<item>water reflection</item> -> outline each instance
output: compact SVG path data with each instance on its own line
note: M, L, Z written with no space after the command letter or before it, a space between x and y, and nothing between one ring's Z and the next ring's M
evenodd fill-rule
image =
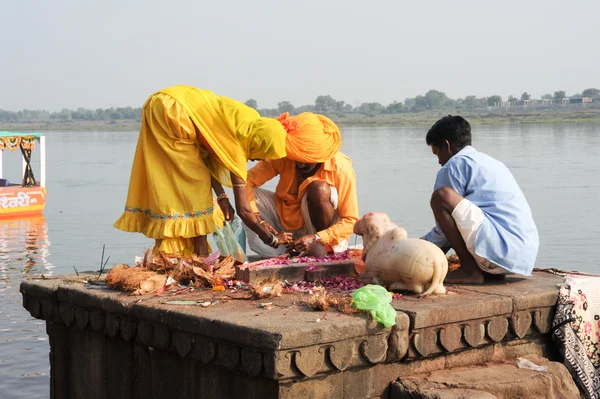
M23 310L19 288L21 281L31 277L52 274L54 267L49 261L51 243L48 236L48 229L45 217L8 220L0 220L0 397L5 398L28 397L47 397L49 378L49 364L39 361L47 356L49 349L43 321L34 319Z
M46 219L42 216L34 218L26 219L17 219L0 221L0 273L0 280L8 282L12 279L16 278L20 281L24 278L34 275L44 274L47 275L52 274L53 265L48 260L50 253L49 249L51 244L48 238L48 229Z

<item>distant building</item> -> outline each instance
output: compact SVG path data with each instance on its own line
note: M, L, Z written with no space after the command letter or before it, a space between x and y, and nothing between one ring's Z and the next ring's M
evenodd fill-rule
M492 105L488 106L492 108L497 107L502 107L506 108L518 106L526 107L533 106L535 107L540 106L554 106L574 104L578 104L593 103L594 99L591 97L583 97L580 95L576 95L560 99L534 99L524 100L510 101L496 102ZM599 98L595 100L598 102Z
M590 97L584 97L580 95L575 95L570 97L568 103L571 104L593 103L593 99Z

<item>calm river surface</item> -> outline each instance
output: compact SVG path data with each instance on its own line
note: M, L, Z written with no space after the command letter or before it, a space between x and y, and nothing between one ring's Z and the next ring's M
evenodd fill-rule
M47 136L48 199L43 219L0 222L0 398L44 398L49 396L49 348L44 322L31 318L23 306L18 284L29 276L71 273L74 265L80 271L98 269L103 243L110 258L110 263L131 263L136 255L141 255L151 242L140 235L120 232L112 227L124 207L130 168L137 139L137 132L49 132ZM600 125L516 125L474 127L474 147L502 161L511 169L530 203L540 234L541 243L537 266L599 273L597 241L600 221L596 208L600 192L598 157L600 150ZM434 223L428 204L438 165L424 139L427 128L343 128L343 151L352 158L357 177L360 212L383 211L415 237L422 236ZM17 154L4 151L5 177L12 181L20 181L20 161ZM37 157L34 153L34 173L39 173Z

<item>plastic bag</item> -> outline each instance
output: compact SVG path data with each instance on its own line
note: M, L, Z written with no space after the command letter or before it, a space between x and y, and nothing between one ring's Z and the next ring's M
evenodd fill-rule
M231 224L226 221L223 228L216 227L216 231L213 235L221 252L222 256L232 255L236 260L242 263L248 261L245 251L246 233L240 218L236 216Z
M396 323L396 310L391 306L392 298L392 294L383 287L378 285L366 285L355 291L352 297L352 303L357 309L370 311L370 312L374 319L381 323L386 327L393 327Z
M518 366L519 368L528 369L541 372L547 372L549 367L545 366L541 366L537 365L529 360L524 358L518 358Z

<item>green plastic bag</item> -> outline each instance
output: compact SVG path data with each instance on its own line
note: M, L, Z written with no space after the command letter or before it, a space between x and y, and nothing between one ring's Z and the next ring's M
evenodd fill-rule
M392 294L383 287L379 285L366 285L355 291L352 297L352 303L357 309L370 311L370 312L374 319L381 323L386 327L393 327L396 323L396 310L391 306L392 298Z
M231 255L238 261L242 263L246 262L248 260L244 250L240 244L232 227L233 223L235 228L236 221L235 218L232 224L231 224L226 221L223 228L216 227L216 232L214 234L221 256L226 256ZM242 226L241 230L243 233L244 245L245 243L245 232ZM236 229L239 237L239 228Z

